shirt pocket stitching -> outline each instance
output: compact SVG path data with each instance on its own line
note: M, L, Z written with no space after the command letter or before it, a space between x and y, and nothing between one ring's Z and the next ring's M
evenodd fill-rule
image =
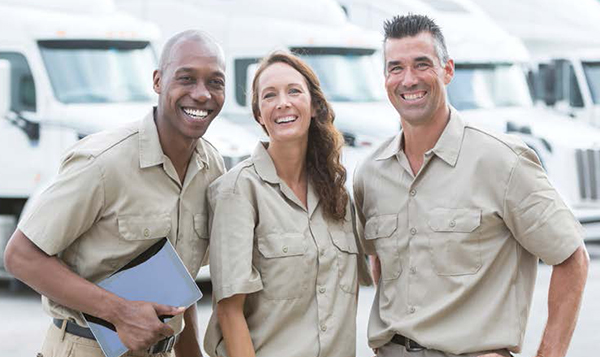
M396 233L398 229L398 214L386 214L370 217L365 224L365 240L373 240L376 251L381 263L381 273L383 281L398 279L402 272L401 262L397 237Z
M482 261L480 241L480 234L477 229L481 224L481 210L469 208L456 208L452 209L442 208L437 208L432 210L427 223L431 230L429 237L429 245L433 267L439 276L451 276L472 275L477 273L482 268ZM459 268L462 263L462 269Z
M336 262L338 269L339 285L341 290L347 293L353 294L357 294L358 264L358 248L353 233L349 233L342 230L329 228L328 230L332 242L336 248Z
M124 239L129 241L136 240L146 240L167 237L171 230L170 214L160 214L158 215L123 216L117 217L118 229L120 234Z
M208 219L205 214L194 214L193 218L194 230L195 231L197 236L201 239L209 239L208 226L207 221L208 223Z

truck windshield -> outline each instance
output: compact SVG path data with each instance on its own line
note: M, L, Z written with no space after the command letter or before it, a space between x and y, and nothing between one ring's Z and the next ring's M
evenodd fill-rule
M385 100L382 79L382 71L377 72L377 58L373 49L350 48L310 48L292 48L291 50L305 60L316 73L319 78L322 88L328 100L336 102L370 102Z
M447 88L449 100L458 110L473 109L485 109L502 107L525 106L532 106L532 101L524 73L519 65L511 64L457 64L455 67L455 75L451 82Z
M600 104L600 62L584 62L583 67L587 81L589 85L591 94L594 104Z
M49 76L56 98L63 103L111 103L149 101L153 99L151 72L155 69L156 59L149 42L145 41L82 40L54 40L38 42L43 60Z

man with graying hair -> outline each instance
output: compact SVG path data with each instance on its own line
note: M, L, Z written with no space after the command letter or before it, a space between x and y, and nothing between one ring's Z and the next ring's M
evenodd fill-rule
M520 352L530 309L539 258L553 266L548 298L548 320L537 355L541 357L564 357L575 327L587 275L589 258L584 245L582 227L550 183L535 153L516 137L487 132L463 121L459 112L447 103L446 88L454 76L454 62L449 58L440 28L425 15L397 16L385 23L385 84L390 101L399 114L402 125L401 133L385 142L360 164L354 176L354 194L361 240L371 257L374 279L379 282L370 317L368 333L370 345L380 357L506 356Z
M88 136L71 148L64 158L58 175L50 187L43 192L21 220L6 249L5 264L8 271L43 295L43 306L53 319L40 354L44 357L83 356L104 356L83 318L83 313L103 319L113 324L121 340L130 351L125 356L200 356L195 304L186 309L141 301L128 301L101 288L95 284L113 273L165 236L172 243L191 275L195 277L206 255L208 244L208 207L204 196L208 185L224 172L223 160L215 149L202 136L223 107L225 92L225 67L222 49L207 34L196 31L186 31L171 38L164 47L159 68L153 73L153 87L158 96L158 104L144 119L119 129ZM167 323L160 322L160 315L176 315Z

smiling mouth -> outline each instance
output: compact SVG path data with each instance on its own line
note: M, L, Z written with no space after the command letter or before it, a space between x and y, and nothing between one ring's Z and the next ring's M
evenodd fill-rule
M422 98L426 95L427 92L425 91L419 91L421 92L417 92L407 93L401 94L401 96L404 100L409 101L414 101L418 100Z
M205 119L211 112L212 114L212 110L206 110L198 109L187 107L182 107L182 111L189 117L194 120L200 120Z
M297 118L297 116L284 116L286 117L277 118L275 121L276 124L284 124L294 122Z

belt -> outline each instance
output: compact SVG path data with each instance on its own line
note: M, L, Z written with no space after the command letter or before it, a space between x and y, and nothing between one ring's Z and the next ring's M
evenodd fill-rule
M421 351L426 349L427 348L410 339L404 336L396 334L392 337L391 342L397 344L401 345L405 347L406 351L411 352L416 352Z
M148 349L148 353L153 354L169 352L171 351L178 339L178 335L174 335L159 341ZM96 340L93 334L89 328L82 327L73 322L67 320L65 330L68 333L81 337L93 340ZM53 321L54 325L61 329L65 320L61 319L54 318Z

